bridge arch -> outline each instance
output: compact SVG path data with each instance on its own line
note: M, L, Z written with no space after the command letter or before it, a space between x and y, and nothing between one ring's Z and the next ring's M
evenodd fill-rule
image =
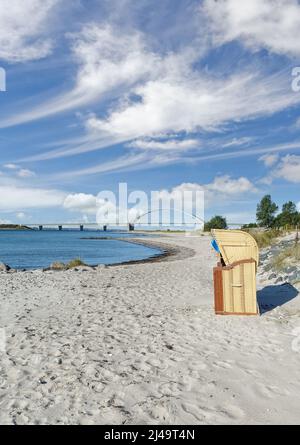
M197 222L195 223L170 223L164 225L173 225L180 226L196 224L204 226L205 222L204 219L195 214L184 211L180 211L176 209L172 209L174 213L179 213L195 220ZM163 209L159 208L160 209L154 209L146 212L140 215L137 215L135 219L132 222L132 224L139 224L141 219L145 217L154 213L166 212L170 212L170 208ZM161 225L165 223L157 223Z

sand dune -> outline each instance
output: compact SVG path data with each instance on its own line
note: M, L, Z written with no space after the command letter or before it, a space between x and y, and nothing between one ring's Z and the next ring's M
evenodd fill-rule
M6 353L0 351L0 424L202 424L299 423L300 365L300 315L299 295L282 306L269 308L261 317L215 317L213 309L212 267L216 261L207 237L170 236L154 238L155 242L177 247L173 255L159 262L109 267L99 267L95 270L83 268L77 271L0 273L0 328L5 329L7 342ZM273 294L286 292L284 287L276 286ZM259 288L264 288L264 282L260 281Z

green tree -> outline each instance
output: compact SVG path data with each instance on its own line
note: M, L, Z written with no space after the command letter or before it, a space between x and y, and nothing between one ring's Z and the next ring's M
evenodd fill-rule
M288 202L284 204L283 203L282 209L282 213L293 214L297 213L297 208L295 203L291 201Z
M245 229L253 229L258 227L259 226L255 223L248 223L250 224L245 224L242 226L242 230Z
M218 216L214 216L211 220L206 223L205 224L204 229L205 231L209 231L213 229L227 229L228 227L227 223L226 218L225 218L221 216L217 215Z
M280 227L289 226L295 226L299 223L300 219L300 215L297 210L296 204L291 201L289 201L282 206L282 212L276 217L275 224Z
M259 226L264 227L270 228L274 224L275 218L275 214L278 210L278 206L273 202L270 195L265 195L262 199L260 203L258 204L257 209L256 216Z

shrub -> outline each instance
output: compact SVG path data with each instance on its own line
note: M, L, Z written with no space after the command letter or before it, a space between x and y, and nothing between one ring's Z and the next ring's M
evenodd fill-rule
M60 270L64 270L66 269L66 265L64 263L58 262L54 262L50 267L51 270L60 271Z
M258 228L258 225L255 223L249 223L251 224L246 224L242 226L242 230L249 229L253 229Z
M214 217L204 225L204 231L206 231L207 232L212 230L213 229L227 229L227 223L226 218L225 218L221 216L216 216Z
M85 263L79 258L78 258L71 260L68 264L67 262L66 268L69 269L75 268L81 266L85 266Z

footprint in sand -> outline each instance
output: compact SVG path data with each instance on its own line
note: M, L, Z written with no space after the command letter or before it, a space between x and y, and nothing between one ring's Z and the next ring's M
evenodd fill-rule
M231 369L232 367L232 366L229 362L223 361L217 361L212 364L217 368L227 369Z
M236 422L241 420L245 415L245 413L241 408L236 405L229 404L221 407L218 407L217 411L222 415L220 416L224 416Z
M200 422L204 422L206 416L205 415L202 411L203 410L196 405L189 403L182 403L181 406L184 412L189 415L193 417L192 418L196 419L196 421Z
M167 382L169 383L164 383L159 386L158 391L164 396L171 396L175 397L179 396L181 392L178 386L180 385L176 382Z
M254 386L254 391L261 397L266 398L270 398L270 399L274 397L274 395L279 396L286 396L291 395L289 391L283 388L275 387L277 386L265 385L258 383L255 388Z

